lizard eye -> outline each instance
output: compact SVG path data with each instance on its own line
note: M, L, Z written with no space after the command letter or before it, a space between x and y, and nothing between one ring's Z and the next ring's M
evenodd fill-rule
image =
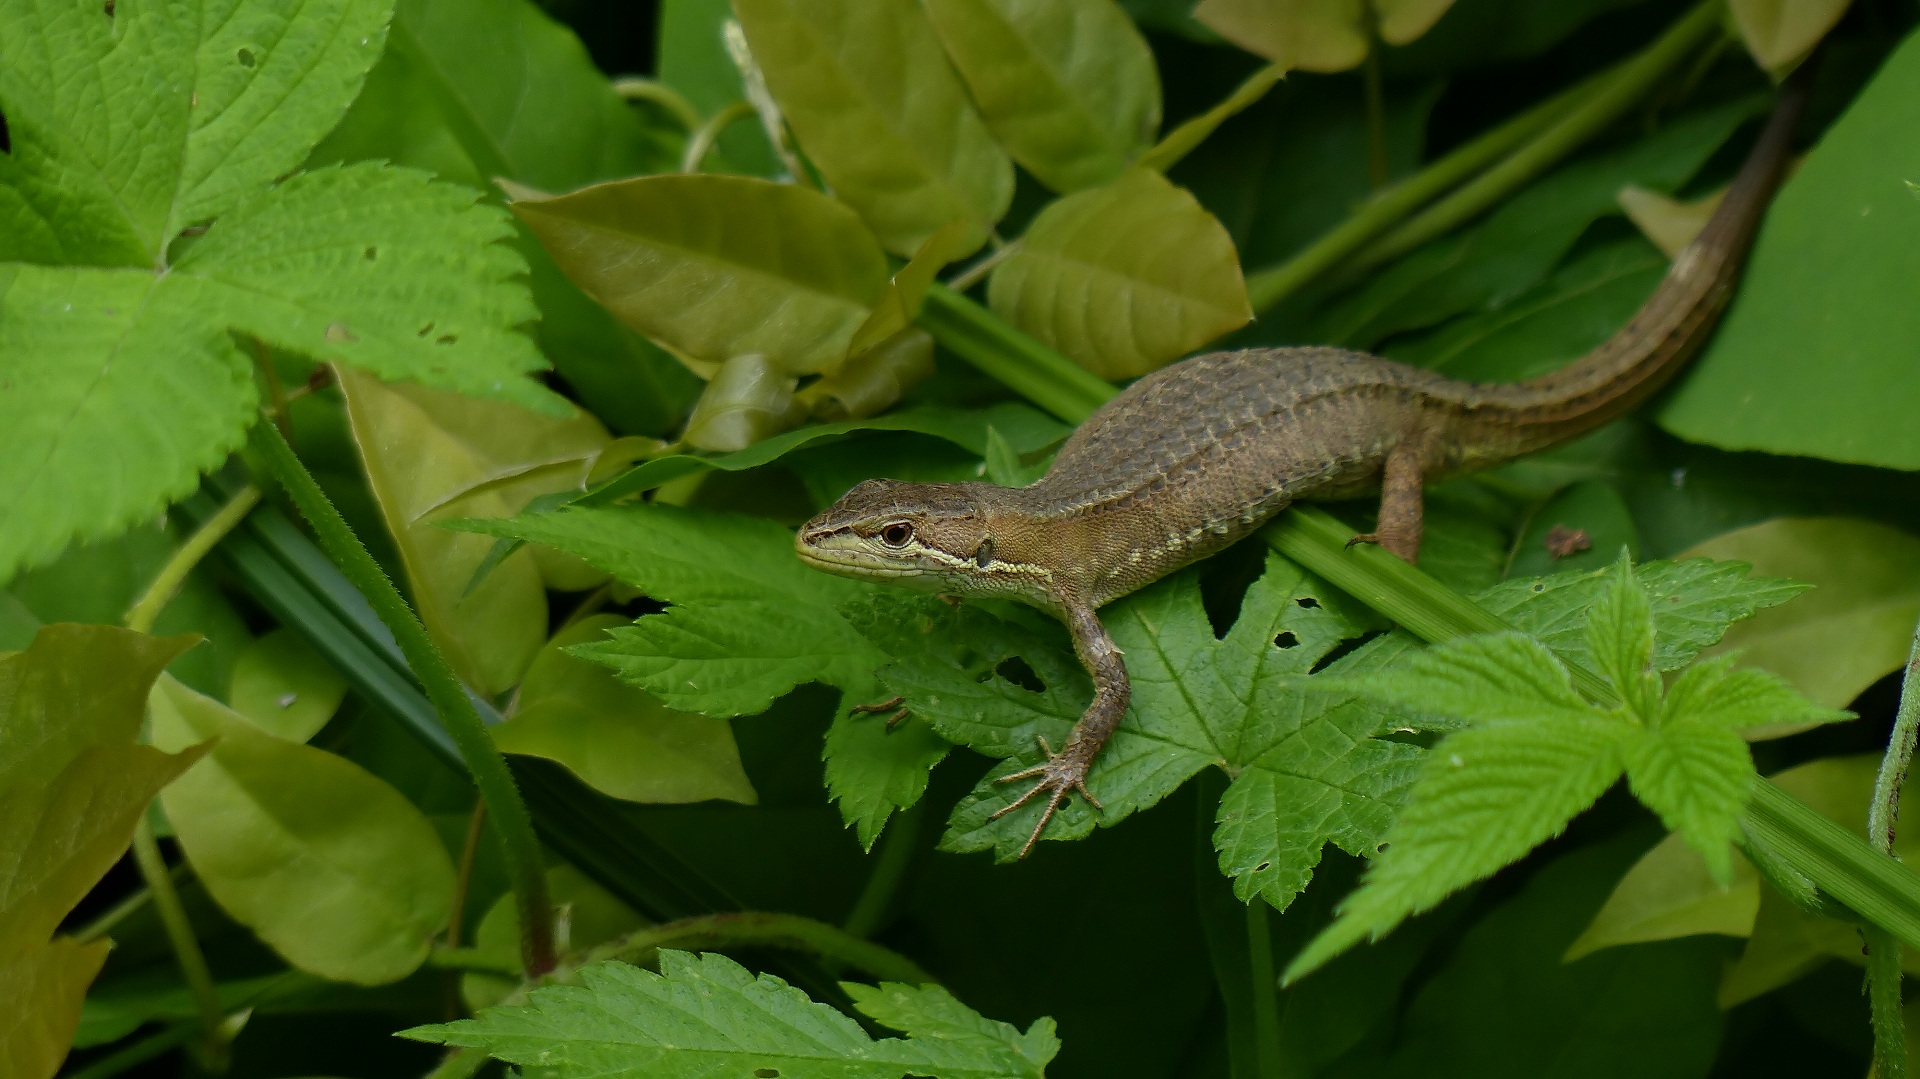
M880 536L884 544L893 548L900 548L905 546L912 537L912 526L906 522L894 522L885 526L880 532Z

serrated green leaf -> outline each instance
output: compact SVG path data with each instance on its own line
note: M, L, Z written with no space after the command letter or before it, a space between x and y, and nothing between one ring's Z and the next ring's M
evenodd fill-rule
M859 212L889 250L905 258L948 221L965 220L970 227L960 253L975 251L1008 207L1013 191L1012 167L968 99L925 12L911 0L737 0L733 5L757 64L809 158L838 197Z
M1160 122L1160 84L1152 52L1125 12L1112 0L931 0L926 8L953 63L996 139L1022 166L1055 191L1068 192L1111 181L1151 144Z
M1920 377L1910 360L1920 347L1920 316L1907 284L1920 276L1920 206L1901 182L1920 175L1920 36L1910 32L1813 148L1773 201L1733 301L1709 345L1657 412L1658 423L1682 438L1726 449L1748 449L1905 469L1920 467L1920 443L1910 419L1920 402Z
M1439 713L1472 723L1546 721L1577 726L1594 717L1594 708L1576 692L1566 667L1546 646L1527 634L1508 632L1454 640L1414 654L1394 668L1341 681L1341 689L1408 710Z
M594 418L575 409L557 418L539 415L502 402L480 400L418 386L388 385L356 371L342 370L338 376L354 438L376 503L404 564L416 611L458 675L477 690L494 695L515 685L547 634L547 606L542 580L531 551L517 552L487 574L476 588L467 587L492 545L486 539L442 529L441 522L463 518L510 516L539 494L578 487L609 437Z
M217 737L211 753L162 792L161 802L195 874L223 909L296 967L334 980L373 986L398 980L418 968L448 918L454 889L454 867L432 824L394 788L342 757L265 733L219 703L164 677L151 695L154 745L182 746Z
M887 714L849 714L853 706L879 703L879 692L850 690L844 694L823 746L826 786L863 849L871 849L894 811L917 804L927 788L931 769L945 759L952 747L922 720L911 717L889 730Z
M1108 185L1071 194L1047 206L1033 220L1014 253L995 269L988 287L993 311L1105 378L1120 379L1144 374L1246 323L1252 316L1233 242L1222 225L1187 193L1150 169L1135 168Z
M888 1028L904 1032L928 1046L943 1044L950 1050L936 1067L968 1068L974 1059L993 1056L1008 1059L1008 1076L1041 1079L1047 1063L1058 1053L1060 1045L1052 1018L1040 1017L1024 1034L1011 1024L983 1017L938 985L909 985L885 981L877 986L841 983L858 1010Z
M1735 659L1745 658L1731 652L1698 661L1680 673L1668 689L1664 709L1664 722L1694 721L1733 732L1755 727L1798 729L1855 718L1851 712L1819 706L1803 697L1777 676L1762 670L1732 668Z
M1739 821L1755 771L1747 745L1731 727L1682 713L1651 730L1642 730L1623 745L1628 781L1636 797L1659 815L1663 823L1701 852L1714 879L1724 886L1732 882L1732 843L1739 832Z
M769 974L755 976L722 955L661 951L659 974L619 963L598 963L580 970L578 986L551 986L535 990L526 1004L489 1009L480 1018L409 1029L402 1036L481 1050L511 1063L539 1066L560 1079L615 1074L673 1077L765 1072L830 1079L896 1079L907 1074L944 1079L1038 1079L1056 1047L1049 1020L1039 1020L1025 1036L984 1020L939 990L913 990L887 985L866 998L890 1017L914 1024L907 1038L872 1039L853 1020Z
M1428 909L1457 888L1494 872L1558 833L1618 779L1623 768L1622 743L1636 732L1634 727L1590 713L1537 720L1491 720L1450 734L1431 751L1403 810L1388 833L1386 849L1374 860L1363 885L1341 905L1339 918L1290 963L1286 978L1298 978L1362 939L1381 937L1409 915Z
M716 362L755 352L789 375L830 370L841 364L854 333L881 297L889 278L884 253L858 217L843 205L807 187L711 174L658 176L602 184L556 198L519 197L511 206L571 279L634 329L700 360Z
M608 667L576 658L565 651L576 644L596 642L609 628L630 622L617 615L592 615L565 628L544 645L519 687L519 707L507 721L492 730L502 752L540 756L560 762L597 790L623 800L652 803L679 803L718 798L753 805L758 799L742 767L731 729L725 720L668 710L642 691L618 682Z
M64 936L9 959L0 959L0 1006L9 1021L0 1031L0 1074L21 1079L49 1079L57 1073L72 1046L88 987L106 960L113 943L104 939L82 944Z
M232 709L269 733L297 742L305 742L324 727L344 698L348 683L296 630L281 626L249 644L237 657L227 698Z
M1645 591L1639 586L1626 553L1622 551L1607 577L1607 583L1585 617L1585 638L1600 672L1607 677L1632 713L1646 724L1658 723L1661 686L1659 675L1651 669L1655 640L1654 623Z
M1842 708L1880 678L1901 668L1908 656L1914 623L1920 619L1920 538L1880 523L1848 518L1784 517L1730 532L1697 545L1687 553L1751 563L1760 572L1805 582L1814 588L1794 603L1733 627L1709 655L1738 649L1744 663L1771 670L1819 705Z
M168 3L163 0L129 0L107 14L83 4L7 0L0 13L9 30L0 46L0 106L7 114L11 149L0 168L0 261L164 267L168 246L184 227L218 217L293 168L345 111L381 50L390 9L380 0L251 0L245 3Z

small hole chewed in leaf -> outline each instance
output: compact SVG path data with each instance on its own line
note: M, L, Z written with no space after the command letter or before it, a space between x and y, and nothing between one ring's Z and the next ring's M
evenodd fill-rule
M237 51L236 58L238 62L242 67L250 69L254 67L256 63L255 56L252 50L247 48L242 48Z
M758 1079L778 1079L781 1073L777 1069L769 1068L758 1068L752 1074Z
M1263 861L1254 866L1254 872L1263 872L1269 869L1272 863L1269 861Z
M1302 596L1295 599L1295 603L1303 609L1313 609L1320 606L1319 600L1311 596Z
M1286 630L1278 634L1274 639L1275 646L1282 649L1290 649L1296 647L1300 643L1297 634L1291 630Z
M448 345L456 343L458 339L457 335L453 334L445 334L435 338L435 344Z
M425 324L417 331L417 336L424 338L429 336L435 328L435 323L431 321Z
M374 246L368 246L364 251L363 255L366 261L376 261L378 256L378 248Z
M104 0L103 7L103 13L111 20L115 15L115 8L116 0Z
M329 343L345 343L352 342L358 339L343 322L333 322L328 325L324 332L324 339Z
M1045 692L1046 685L1026 660L1018 656L1010 656L996 666L995 671L1000 677L1024 689L1037 693Z
M4 113L0 113L0 153L10 153L10 137L6 120Z

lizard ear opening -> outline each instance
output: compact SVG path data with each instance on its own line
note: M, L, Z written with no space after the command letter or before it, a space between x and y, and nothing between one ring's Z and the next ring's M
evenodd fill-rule
M993 559L994 545L991 536L983 541L974 554L974 561L977 567L982 570L988 569Z

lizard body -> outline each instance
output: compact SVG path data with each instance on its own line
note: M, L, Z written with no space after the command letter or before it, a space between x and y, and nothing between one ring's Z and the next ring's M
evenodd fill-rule
M1745 252L1782 172L1804 95L1802 78L1787 90L1730 189L1701 233L1676 256L1663 282L1628 324L1587 356L1543 377L1514 383L1472 384L1381 358L1334 348L1265 348L1198 355L1144 376L1093 414L1065 443L1045 477L1025 489L978 483L863 482L798 531L795 547L804 561L829 572L958 594L1018 599L1061 618L1095 684L1095 697L1065 745L1036 767L1003 778L1036 780L1003 814L1044 793L1048 807L1021 855L1031 849L1062 799L1075 790L1099 807L1084 783L1088 767L1125 714L1130 691L1123 658L1096 616L1099 607L1240 540L1293 502L1382 491L1379 531L1366 537L1412 562L1418 554L1423 482L1499 463L1571 440L1627 412L1664 385L1703 343L1732 293Z

